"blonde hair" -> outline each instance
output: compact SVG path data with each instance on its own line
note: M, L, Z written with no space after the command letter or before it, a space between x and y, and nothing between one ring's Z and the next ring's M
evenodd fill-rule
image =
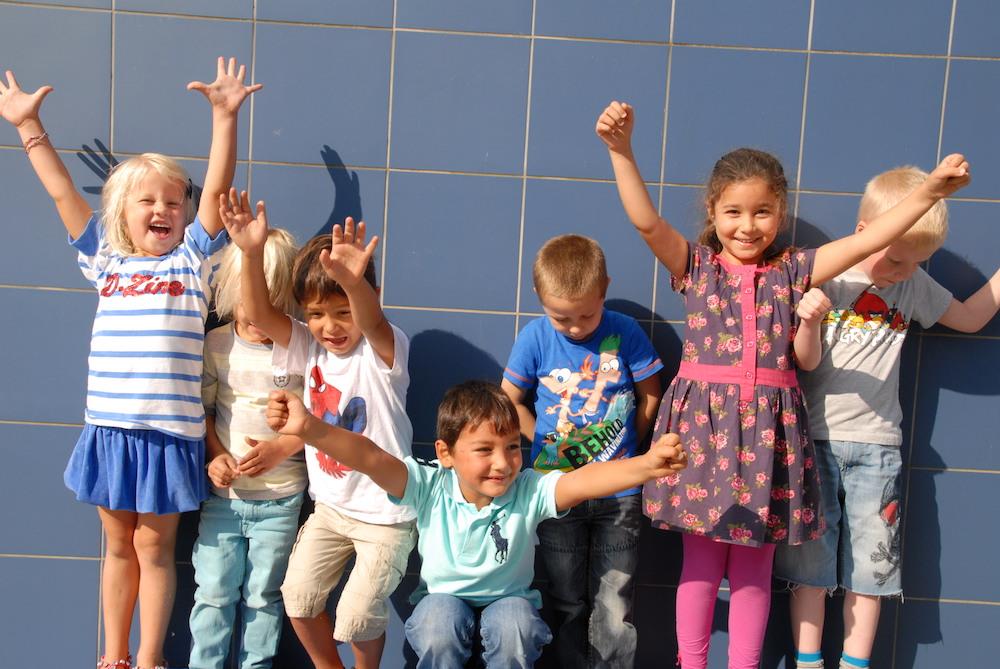
M533 266L533 282L537 294L570 299L584 297L597 290L603 294L608 284L608 277L605 256L599 244L591 238L574 234L566 234L549 239L538 251Z
M195 210L191 191L192 187L188 174L177 161L165 155L154 153L144 153L124 161L113 168L102 190L102 208L101 223L104 228L106 239L114 251L120 255L134 255L137 250L129 235L125 218L125 209L128 196L152 170L167 179L178 182L184 193L185 225L189 224L194 220Z
M858 220L868 223L887 211L904 199L926 180L928 174L916 166L902 166L884 172L875 176L868 182L859 207ZM944 243L948 230L948 213L944 199L940 199L906 232L898 239L921 250L935 250Z
M698 243L709 247L717 254L722 252L722 245L717 235L713 214L714 207L726 188L733 184L756 179L764 181L777 200L780 208L779 217L782 229L786 221L788 184L780 161L774 156L766 152L750 148L739 148L725 154L715 164L706 185L704 201L707 213L703 228L698 239ZM772 245L765 253L765 260L780 254L783 250Z
M292 267L297 251L296 243L292 235L283 229L271 228L264 249L264 270L270 301L275 307L290 314L295 306L292 294ZM232 319L241 299L241 267L242 251L234 244L230 243L224 252L217 277L217 285L215 297L215 310L221 319Z

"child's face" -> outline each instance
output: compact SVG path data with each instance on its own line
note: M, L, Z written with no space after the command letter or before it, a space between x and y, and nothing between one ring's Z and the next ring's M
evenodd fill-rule
M305 320L311 334L329 352L342 356L350 354L358 344L362 336L362 331L354 322L348 297L335 293L323 298L312 296L303 306Z
M885 249L870 256L861 262L859 266L877 288L884 288L899 282L909 279L921 264L929 259L935 249L919 248L903 240L898 240Z
M242 302L236 306L234 320L237 334L245 341L252 343L263 344L271 344L272 342L263 331L257 329L247 317Z
M154 257L168 254L181 242L186 227L185 212L186 186L174 180L168 179L152 169L138 185L127 195L124 213L127 230L137 255Z
M707 213L715 224L716 234L722 246L721 258L733 264L756 264L763 259L765 251L773 242L780 228L783 212L782 204L763 179L755 178L733 183L726 187Z
M477 425L467 425L461 432L451 450L442 439L435 442L436 453L442 466L454 469L462 493L466 501L481 509L508 490L517 477L522 465L522 455L520 447L520 435L518 431L505 435L498 435L487 421Z
M588 294L575 298L563 298L540 293L539 298L544 311L555 330L573 340L581 341L589 337L597 328L600 324L602 316L606 289L602 290L596 288Z

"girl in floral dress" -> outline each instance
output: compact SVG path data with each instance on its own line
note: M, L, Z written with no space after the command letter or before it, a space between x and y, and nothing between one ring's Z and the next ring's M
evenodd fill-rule
M686 470L645 484L644 511L656 528L683 531L684 560L677 596L677 632L681 669L701 669L706 666L713 611L722 576L727 575L731 586L729 667L757 667L770 605L771 566L776 543L798 544L818 537L826 529L819 510L819 484L802 396L795 377L796 360L815 366L818 361L816 329L824 311L815 293L807 292L894 241L937 201L968 183L968 165L960 155L948 156L915 193L859 232L814 250L778 249L773 243L787 215L787 183L781 166L771 154L740 148L723 156L714 167L705 192L706 222L697 244L691 244L656 213L630 148L635 115L629 105L613 101L598 119L596 132L608 147L619 193L629 218L658 259L671 273L672 287L684 297L688 316L680 370L662 399L653 438L669 431L679 433L690 463Z

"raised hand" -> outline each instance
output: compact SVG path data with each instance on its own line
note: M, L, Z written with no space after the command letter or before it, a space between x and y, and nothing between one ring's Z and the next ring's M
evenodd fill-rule
M39 88L33 93L28 93L21 89L12 71L5 70L6 84L0 82L0 116L16 127L23 125L26 121L38 119L40 106L45 97L54 89L47 85Z
M939 199L947 197L968 184L971 180L969 165L962 154L955 153L947 156L940 163L928 176L924 185L932 197Z
M266 473L282 462L287 457L277 440L259 441L246 436L246 443L252 448L240 459L238 470L240 474L255 477Z
M596 124L595 132L608 147L612 151L626 153L631 150L631 138L634 125L634 110L632 106L626 103L616 101L612 101L599 117Z
M364 221L358 223L356 229L352 217L347 217L343 227L337 225L333 226L331 249L321 251L320 261L327 275L343 287L349 288L364 280L364 275L378 242L378 237L374 236L366 245L365 241L366 230Z
M263 250L268 236L268 226L264 201L258 201L255 211L251 209L247 191L243 191L238 195L235 188L231 188L228 195L223 194L219 195L219 214L223 224L233 242L242 250L247 253Z
M187 86L187 90L196 90L200 92L208 99L214 110L235 115L246 97L262 88L262 84L243 85L246 74L246 65L237 65L236 58L230 58L227 63L223 57L219 57L217 63L217 77L210 85L199 81L192 81Z
M303 437L309 421L312 417L305 408L300 398L292 393L278 390L270 392L266 413L268 424L276 433Z
M662 478L687 467L687 457L681 446L679 435L672 433L666 433L653 442L644 457L650 460L651 471L650 478Z
M235 479L239 477L238 464L231 454L227 453L222 453L210 461L207 470L209 478L214 485L221 488L229 487Z
M818 288L812 288L800 299L796 311L801 320L806 323L814 324L822 320L825 316L832 308L832 304L823 291Z

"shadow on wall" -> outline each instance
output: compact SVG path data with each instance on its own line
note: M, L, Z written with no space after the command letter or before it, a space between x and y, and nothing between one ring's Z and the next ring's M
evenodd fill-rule
M338 152L328 145L324 145L320 154L332 180L335 193L334 206L326 222L313 236L330 233L334 225L343 223L348 216L352 217L357 222L364 220L361 199L358 173L347 169Z

